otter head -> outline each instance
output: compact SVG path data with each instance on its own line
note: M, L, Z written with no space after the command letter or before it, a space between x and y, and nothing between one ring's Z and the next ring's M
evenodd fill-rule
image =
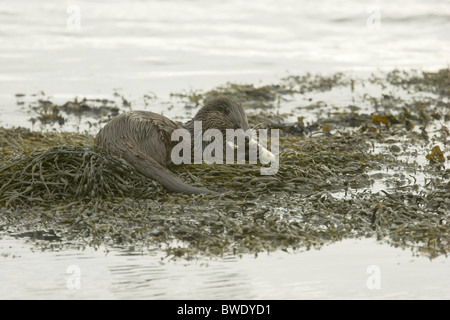
M241 104L233 99L221 97L222 98L213 98L206 100L204 107L200 109L192 121L202 121L203 131L210 129L217 129L225 133L226 129L240 129L247 131L249 128L247 117Z

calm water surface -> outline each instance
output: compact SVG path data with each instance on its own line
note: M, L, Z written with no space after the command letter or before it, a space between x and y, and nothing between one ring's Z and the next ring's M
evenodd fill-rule
M152 92L159 96L182 90L211 88L229 81L249 83L277 79L289 73L350 71L373 71L378 69L407 68L434 68L446 66L450 63L450 5L448 1L437 0L387 1L313 1L283 0L279 1L259 0L248 1L174 0L169 1L119 0L40 1L38 6L31 0L10 1L0 0L0 125L22 125L27 119L15 104L15 93L31 94L43 91L55 99L67 100L76 97L110 97L116 88L130 99ZM67 9L75 3L79 11L79 29L73 29L72 11ZM165 107L156 105L153 111L164 111ZM371 21L379 21L375 26Z
M121 0L109 1L39 1L39 7L32 0L0 1L0 126L31 126L26 109L16 104L15 94L22 93L28 95L43 91L53 99L62 102L77 97L111 97L116 90L132 100L150 92L165 97L171 92L194 89L208 89L227 82L253 83L268 82L286 75L306 72L323 73L341 71L362 73L395 68L418 68L435 69L450 64L450 5L448 1L433 0L427 1L328 1L267 0L249 1L174 0L168 1ZM432 261L372 240L347 240L321 249L295 253L277 252L253 256L171 261L157 251L144 253L112 248L107 255L103 249L72 250L40 252L24 240L3 236L0 240L0 299L42 298L93 299L102 298L223 299L374 298L450 298L450 263L448 258L440 257ZM72 31L69 19L68 6L78 5L80 28ZM368 283L371 265L378 270L379 289ZM374 12L379 14L379 28L369 28L366 23ZM164 111L165 106L156 104L151 110L157 112ZM349 98L341 96L330 102L339 103ZM72 281L78 274L80 282ZM144 108L137 103L135 109Z

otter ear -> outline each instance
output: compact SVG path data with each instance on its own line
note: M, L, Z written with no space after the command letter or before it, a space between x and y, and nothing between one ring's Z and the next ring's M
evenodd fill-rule
M227 116L232 110L232 102L227 98L222 97L220 98L211 98L205 101L205 105L206 107L223 113Z
M222 103L218 105L218 110L222 112L223 114L228 115L231 113L231 106L228 104Z

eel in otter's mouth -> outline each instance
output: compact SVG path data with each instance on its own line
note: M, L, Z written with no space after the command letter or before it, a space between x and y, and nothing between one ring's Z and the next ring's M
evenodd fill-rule
M267 164L273 161L277 161L275 155L260 144L253 138L252 137L248 143L249 147L253 147L257 149L258 151L258 157L261 163L263 164ZM238 149L239 147L238 145L230 141L226 142L228 146L234 149Z
M271 162L276 161L276 159L275 155L264 147L260 145L257 141L252 138L249 142L249 145L252 146L256 145L256 146L258 149L258 153L261 163L266 164Z

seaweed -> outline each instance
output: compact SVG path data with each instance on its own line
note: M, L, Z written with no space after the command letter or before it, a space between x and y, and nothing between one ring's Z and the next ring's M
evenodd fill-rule
M55 103L45 98L43 93L43 97L36 102L29 105L29 110L36 115L30 118L30 120L33 124L38 123L42 126L58 124L61 126L65 124L70 116L75 116L79 118L84 117L92 117L96 119L109 119L119 113L119 108L114 101L106 99L90 99L84 98L79 102L77 98L60 105ZM124 107L125 106L129 106L129 102L122 97ZM18 97L19 99L22 95Z
M168 254L193 256L199 254L254 253L285 248L319 247L329 241L335 241L350 236L376 236L389 239L397 245L414 241L434 255L445 253L448 225L430 223L446 217L450 203L443 200L432 203L431 199L445 199L441 191L433 191L433 198L426 194L419 197L408 193L408 188L387 196L382 191L375 194L367 192L372 182L367 170L376 167L380 158L368 153L369 147L362 138L337 135L329 137L304 138L295 136L281 138L282 153L279 173L273 176L260 177L257 165L196 165L172 167L173 172L183 179L197 185L229 190L218 197L207 195L190 196L170 193L137 173L125 162L89 145L77 146L58 146L27 152L12 152L5 155L0 170L0 188L1 224L17 233L29 232L28 227L55 230L57 237L84 242L90 245L131 243L145 245L166 243ZM433 218L427 225L428 233L404 233L410 228L420 221L426 221L427 217ZM336 196L336 192L347 192L353 195L348 199ZM188 244L180 249L172 245L173 240ZM426 246L433 238L433 250ZM421 200L428 205L419 206Z
M437 145L432 148L430 153L426 155L426 158L432 163L444 163L445 159L444 155L439 146Z
M372 82L383 82L384 80L393 86L397 86L410 91L411 92L423 91L427 92L431 92L439 95L448 97L450 94L450 68L444 68L435 72L431 71L422 71L414 69L412 70L402 70L396 69L389 72L382 78L372 75Z
M350 85L352 88L352 92L354 89L354 80L346 78L344 74L339 72L331 75L312 74L308 72L308 73L301 75L290 75L282 79L283 86L291 91L297 92L302 94L307 92L316 91L327 91L331 90L335 87L342 86L346 86Z

